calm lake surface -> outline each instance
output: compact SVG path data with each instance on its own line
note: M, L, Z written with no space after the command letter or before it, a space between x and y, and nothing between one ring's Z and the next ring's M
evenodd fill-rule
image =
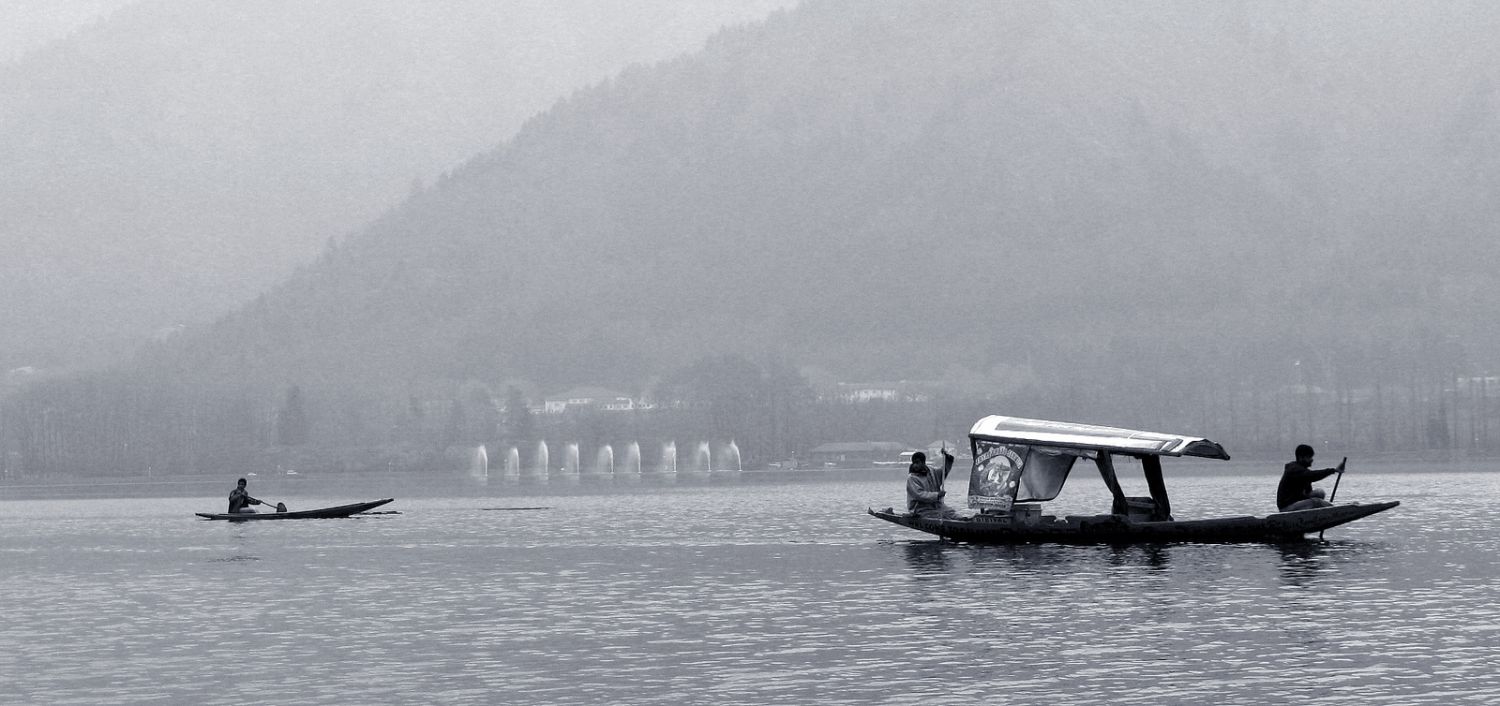
M863 511L902 503L902 471L824 480L736 477L705 482L640 482L601 492L549 487L494 489L446 497L401 497L387 508L402 513L337 520L232 524L197 520L193 511L221 511L232 478L212 497L0 501L0 702L61 704L150 702L650 704L961 704L1358 703L1500 703L1500 527L1500 474L1442 465L1421 473L1356 466L1341 482L1339 501L1402 499L1403 506L1298 544L990 547L949 544L869 517ZM1192 462L1167 463L1168 483L1178 517L1266 513L1280 466L1213 471ZM1095 513L1109 504L1095 474L1078 473L1048 514ZM301 509L394 495L376 483L339 496L263 495ZM1125 476L1126 492L1144 494L1142 481ZM950 478L956 502L967 478Z

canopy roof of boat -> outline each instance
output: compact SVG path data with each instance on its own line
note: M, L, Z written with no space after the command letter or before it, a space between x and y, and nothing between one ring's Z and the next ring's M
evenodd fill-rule
M1202 438L1180 435L1065 422L992 415L978 420L969 432L971 438L1001 442L1096 450L1129 455L1188 456L1228 460L1229 456L1219 444Z

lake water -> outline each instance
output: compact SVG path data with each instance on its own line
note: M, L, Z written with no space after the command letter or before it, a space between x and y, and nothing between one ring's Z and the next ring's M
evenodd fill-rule
M901 504L903 473L819 481L732 479L710 483L643 484L606 492L537 488L450 497L401 498L387 508L402 513L337 520L232 524L197 520L191 512L222 509L223 497L0 501L0 703L204 703L831 704L1188 704L1339 703L1443 704L1500 702L1499 474L1448 470L1414 473L1385 468L1345 476L1338 500L1402 499L1404 505L1299 544L987 547L950 544L866 516L864 509ZM1264 513L1274 493L1275 473L1264 469L1178 473L1167 466L1177 516ZM1079 473L1049 513L1096 512L1108 503L1101 483ZM298 509L386 496L379 484L342 497L270 496Z

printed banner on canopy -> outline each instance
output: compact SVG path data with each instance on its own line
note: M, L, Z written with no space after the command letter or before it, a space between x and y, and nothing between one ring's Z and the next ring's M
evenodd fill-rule
M968 502L970 508L1008 512L1014 502L1028 451L1028 446L975 440L975 459L971 474Z

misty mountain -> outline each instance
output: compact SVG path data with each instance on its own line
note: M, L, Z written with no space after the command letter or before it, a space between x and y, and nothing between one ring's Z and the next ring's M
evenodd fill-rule
M311 260L329 239L354 231L451 166L510 137L524 120L579 86L597 81L632 63L659 60L701 46L704 37L726 23L756 19L785 1L715 2L660 0L632 3L456 0L452 2L141 0L134 3L69 1L8 6L0 18L27 19L29 54L0 67L0 369L85 363L121 353L153 333L220 315L263 291L298 264ZM63 34L81 21L86 25L48 44L38 38Z
M655 375L703 355L726 352L784 357L851 375L932 376L977 370L979 385L1025 370L1059 376L1174 375L1190 365L1207 377L1289 371L1294 358L1339 355L1351 366L1432 344L1459 345L1469 359L1494 353L1495 176L1500 134L1493 98L1498 12L1484 4L1369 8L1362 4L871 3L819 0L755 25L721 32L698 54L630 71L557 104L501 147L473 159L238 313L154 352L158 361L207 379L390 381L437 378L619 383Z

